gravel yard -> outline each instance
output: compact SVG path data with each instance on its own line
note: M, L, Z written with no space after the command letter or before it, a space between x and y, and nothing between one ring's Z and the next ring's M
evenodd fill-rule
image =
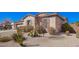
M69 36L64 35L66 34L56 35L51 35L45 34L44 37L32 37L34 38L30 37L27 37L27 34L26 34L23 36L27 38L26 39L23 43L28 47L79 47L79 38L76 38L76 34L72 34ZM20 47L20 45L12 40L11 41L5 42L0 42L0 47ZM0 32L0 36L1 35L5 36L3 35L7 36L5 35L9 36L14 33L15 33L13 30L10 30L6 31Z
M31 38L28 39L23 43L27 45L36 46L34 45L41 47L79 47L79 39L75 37L77 36L74 34L70 34L73 36L67 36L64 34L63 34L59 36L53 35L55 36L47 36L43 37Z

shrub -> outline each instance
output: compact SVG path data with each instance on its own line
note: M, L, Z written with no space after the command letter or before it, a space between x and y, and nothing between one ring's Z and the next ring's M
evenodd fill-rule
M36 30L32 30L32 31L28 33L28 36L34 37L38 37L39 36L37 31Z
M25 44L24 46L23 42L25 39L23 36L22 31L21 31L18 29L16 34L13 34L12 39L13 37L14 41L20 44L20 46L23 46L24 48Z
M46 29L44 27L40 26L38 28L37 26L35 30L40 34L42 34L47 33Z
M7 42L13 39L10 37L0 37L0 42Z
M12 27L11 22L9 21L5 21L4 24L5 25L4 28L5 30L13 28Z
M28 25L27 27L26 25L26 29L25 27L24 32L29 32L33 30L33 26Z
M49 26L48 33L51 35L55 34L55 32L56 32L54 28L50 27Z
M22 35L22 30L18 29L16 30L17 32L17 34Z
M22 43L25 39L21 34L13 34L13 36L12 36L15 42L21 43L20 42Z
M75 33L75 30L67 23L66 23L62 25L62 32L70 31L68 32L72 33Z

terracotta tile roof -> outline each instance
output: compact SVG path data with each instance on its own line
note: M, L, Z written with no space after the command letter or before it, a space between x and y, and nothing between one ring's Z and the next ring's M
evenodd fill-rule
M36 17L44 17L50 15L46 13L39 13L41 14L37 14Z
M42 18L47 17L52 17L57 16L61 18L62 20L66 20L66 17L61 16L57 14L39 14L35 16L40 18L41 16Z
M59 15L56 13L50 14L44 13L40 13L34 16L32 15L27 15L22 18L21 21L18 22L24 22L24 19L29 16L32 16L36 18L36 19L39 18L40 19L41 18L48 17L52 17L57 16L62 19L62 20L67 21L67 18ZM15 23L18 24L20 23Z

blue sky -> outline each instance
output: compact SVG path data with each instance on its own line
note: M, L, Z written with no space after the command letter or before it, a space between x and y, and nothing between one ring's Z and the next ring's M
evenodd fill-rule
M12 22L16 22L20 20L25 16L30 14L35 15L39 13L40 12L0 12L0 23L7 19L8 19ZM79 12L58 12L59 15L63 16L68 18L68 22L71 23L75 23L73 22L79 21ZM48 12L50 14L54 12Z

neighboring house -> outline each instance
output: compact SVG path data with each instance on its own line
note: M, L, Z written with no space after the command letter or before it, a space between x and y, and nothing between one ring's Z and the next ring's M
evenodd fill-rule
M7 21L5 21L2 23L0 23L0 30L8 30L12 29L13 26L11 22L6 20Z
M31 15L27 15L29 16L26 16L20 21L16 23L17 27L27 26L30 25L34 27L35 27L35 17Z
M23 20L25 21L23 22L24 26L32 25L31 26L35 27L35 23L36 21L35 16L30 15L26 16Z
M61 30L62 24L63 24L68 21L67 20L66 18L61 16L57 14L51 14L41 13L35 16L30 15L26 16L22 19L23 20L17 23L19 23L18 27L31 25L35 28L38 26L43 26L46 30L50 29L48 28L51 27L55 29L57 33L58 31L59 33L62 29Z
M16 29L15 23L11 23L12 27L12 29Z

